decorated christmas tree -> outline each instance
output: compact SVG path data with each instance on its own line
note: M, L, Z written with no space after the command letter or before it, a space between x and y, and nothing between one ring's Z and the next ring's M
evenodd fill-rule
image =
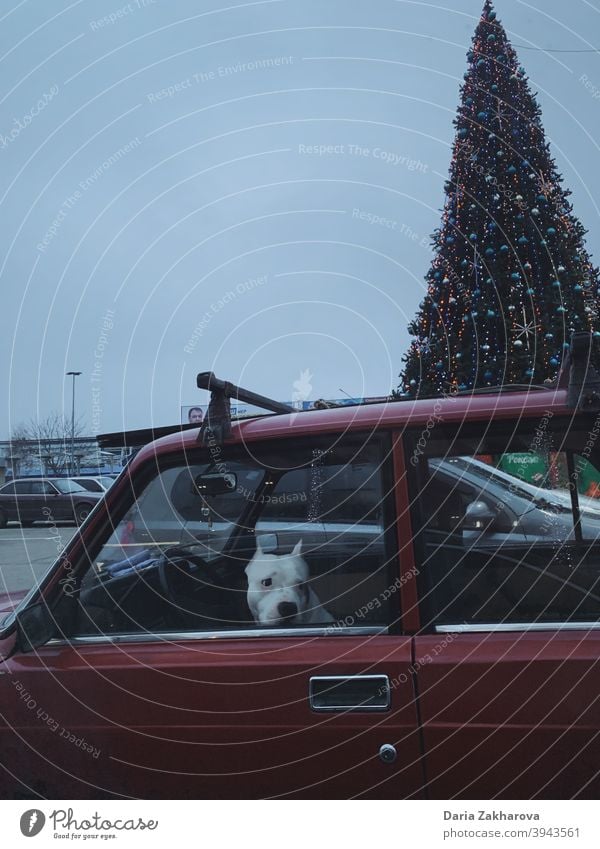
M597 331L598 269L592 265L584 244L585 230L572 213L572 208L545 139L540 109L490 0L486 1L468 56L469 65L461 89L461 101L455 121L456 132L441 227L432 235L435 255L427 277L427 293L409 330L414 338L407 354L398 394L404 398L503 384L538 384L555 379L573 330Z

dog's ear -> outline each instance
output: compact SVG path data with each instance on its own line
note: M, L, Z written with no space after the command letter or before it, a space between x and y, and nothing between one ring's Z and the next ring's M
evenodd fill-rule
M292 556L299 555L301 554L302 543L302 539L300 539L294 547L292 552Z

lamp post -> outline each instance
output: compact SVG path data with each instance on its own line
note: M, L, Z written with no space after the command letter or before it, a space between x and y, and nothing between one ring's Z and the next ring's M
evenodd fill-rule
M71 441L70 467L70 472L72 475L74 471L74 451L75 429L75 378L83 373L79 371L70 371L65 374L68 376L72 376L72 405L71 428Z

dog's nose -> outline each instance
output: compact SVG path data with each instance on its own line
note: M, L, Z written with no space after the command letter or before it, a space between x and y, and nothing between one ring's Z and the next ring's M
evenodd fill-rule
M278 606L278 613L281 618L290 618L294 616L298 613L298 607L296 603L290 602L281 602Z

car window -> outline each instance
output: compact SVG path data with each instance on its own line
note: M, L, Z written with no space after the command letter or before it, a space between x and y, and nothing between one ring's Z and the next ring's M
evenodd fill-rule
M87 491L81 485L72 480L68 479L58 479L53 482L56 487L61 493L66 494Z
M384 444L378 439L363 444L354 440L342 445L295 445L288 448L257 449L242 458L221 456L219 463L188 463L161 470L145 487L100 550L82 584L78 633L164 631L317 627L343 632L356 625L382 629L397 620L398 584L393 581L397 565L386 532L391 526Z
M585 434L566 426L564 431L546 427L541 438L539 431L520 428L517 432L485 439L432 439L424 452L418 449L411 464L416 468L413 484L416 553L421 565L421 585L424 616L428 624L590 621L600 618L600 486L599 462L591 451L583 458L580 446L587 444Z
M15 482L11 482L0 488L0 494L5 495L11 495L15 493Z
M30 493L37 495L50 495L55 494L56 490L49 481L34 480L30 482Z
M31 481L15 481L14 484L14 494L20 495L27 494L31 493Z

